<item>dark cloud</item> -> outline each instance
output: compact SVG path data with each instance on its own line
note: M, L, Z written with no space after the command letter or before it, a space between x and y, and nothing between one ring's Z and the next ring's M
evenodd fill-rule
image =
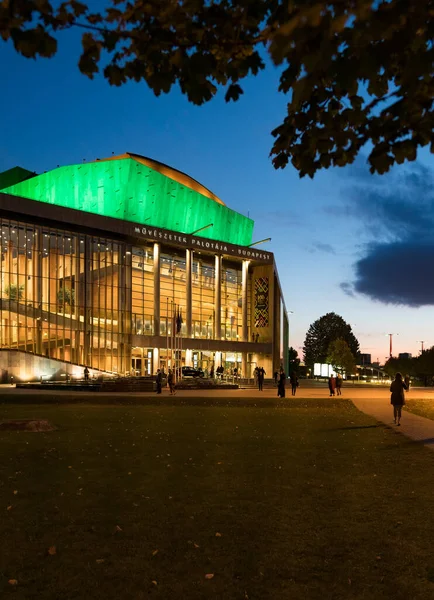
M346 192L346 200L344 204L344 213L348 216L356 217L373 241L365 246L362 255L355 265L355 280L340 285L344 292L349 295L359 292L384 303L398 304L416 307L426 305L434 305L434 279L431 274L434 257L434 192L432 171L423 165L417 164L383 177L387 179L387 185L378 183L378 177L361 178L359 172L355 178L356 185Z
M432 274L432 266L434 262L434 243L421 243L404 241L387 244L371 244L366 255L355 264L356 278L353 284L354 291L362 293L385 303L398 304L416 307L434 304L434 278Z

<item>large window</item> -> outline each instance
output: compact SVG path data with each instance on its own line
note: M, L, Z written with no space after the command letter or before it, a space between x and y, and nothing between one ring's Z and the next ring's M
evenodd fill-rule
M182 334L186 335L186 269L185 254L179 255L176 254L162 253L160 259L160 331L161 335L166 335L166 327L170 336L173 320L173 313L179 311L183 321L182 326Z
M210 259L202 259L200 255L194 255L192 274L192 336L196 338L206 338L210 339L214 337L214 318L215 314L214 305L215 275L215 271L214 266Z
M153 248L150 246L132 247L132 333L140 335L151 335L155 333L154 328L154 278L153 255Z
M125 347L121 340L121 335L130 333L131 315L131 295L130 287L131 253L124 244L103 238L86 236L62 230L34 226L20 222L1 219L0 304L0 347L13 348L79 364L86 364L102 370L121 372L125 369Z
M242 341L242 277L241 264L240 268L223 266L221 276L221 328L222 338L227 340L238 341Z

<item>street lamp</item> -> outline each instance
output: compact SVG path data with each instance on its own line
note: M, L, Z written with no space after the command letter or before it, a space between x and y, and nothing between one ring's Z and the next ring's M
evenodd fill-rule
M425 341L416 341L421 344L421 354L423 354L424 350L424 345Z
M397 333L387 333L386 336L389 336L390 345L389 348L389 358L392 358L392 341L393 335L400 335Z
M215 224L211 223L198 229L191 233L190 235L194 235L204 230L213 226Z
M271 241L271 238L265 238L265 239L255 242L247 246L250 247L256 246L270 241Z

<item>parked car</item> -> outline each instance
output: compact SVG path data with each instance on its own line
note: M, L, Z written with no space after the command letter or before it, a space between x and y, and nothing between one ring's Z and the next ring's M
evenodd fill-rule
M185 377L204 377L204 372L202 369L193 367L183 366L182 369L182 376Z

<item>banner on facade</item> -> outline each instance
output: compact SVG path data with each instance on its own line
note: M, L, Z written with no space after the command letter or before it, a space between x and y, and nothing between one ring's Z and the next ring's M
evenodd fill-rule
M269 281L268 277L263 277L255 279L254 294L254 315L255 327L258 328L268 327L269 323Z

